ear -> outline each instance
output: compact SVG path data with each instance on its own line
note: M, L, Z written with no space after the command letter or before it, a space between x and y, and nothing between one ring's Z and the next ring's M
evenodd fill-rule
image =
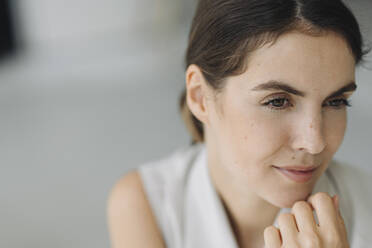
M207 84L200 69L197 65L192 64L187 68L186 73L186 101L188 106L190 110L196 118L204 124L208 124L208 117L207 98L208 94L207 90Z

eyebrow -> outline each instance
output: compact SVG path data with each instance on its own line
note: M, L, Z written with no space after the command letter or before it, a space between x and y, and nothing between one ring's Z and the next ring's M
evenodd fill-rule
M276 90L282 90L292 94L304 97L306 96L306 93L296 89L291 86L290 85L283 82L278 81L274 80L272 80L265 83L256 86L251 90L254 91L263 91L267 90L271 91ZM337 90L329 95L326 99L331 98L339 96L346 92L349 92L356 91L357 87L357 86L354 81L350 83Z

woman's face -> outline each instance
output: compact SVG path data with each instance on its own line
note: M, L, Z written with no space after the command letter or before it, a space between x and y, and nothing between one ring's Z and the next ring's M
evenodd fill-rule
M352 93L350 89L335 96L330 95L355 81L355 61L344 40L333 34L317 37L293 32L281 36L272 46L267 45L257 50L249 57L248 68L243 74L227 78L226 86L218 96L216 101L208 101L207 105L214 110L209 113L207 129L207 142L213 142L214 152L221 170L230 175L229 180L243 192L248 189L267 201L279 207L291 207L294 202L305 199L311 192L317 180L326 169L333 156L342 143L346 127L347 117L347 108L345 104ZM314 165L318 167L309 181L300 183L289 179L273 167L296 166L294 165L310 166ZM287 85L286 88L264 86L268 83Z

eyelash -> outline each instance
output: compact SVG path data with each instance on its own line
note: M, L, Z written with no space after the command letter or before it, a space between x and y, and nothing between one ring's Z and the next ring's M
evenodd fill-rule
M271 110L276 111L281 111L287 109L287 107L272 107L272 103L274 103L274 101L281 100L285 100L289 102L288 98L284 97L277 97L279 98L274 98L262 104ZM347 99L343 98L338 98L340 99L336 99L329 101L331 102L340 101L341 103L341 105L334 106L328 105L336 109L340 109L343 107L341 106L351 107L351 101Z

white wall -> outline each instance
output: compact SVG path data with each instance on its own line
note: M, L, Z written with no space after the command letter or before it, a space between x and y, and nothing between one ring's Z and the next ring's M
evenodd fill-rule
M161 30L174 31L184 19L182 9L187 7L187 1L175 0L144 0L140 1L136 0L108 0L104 1L94 0L67 0L63 1L47 0L35 0L31 1L23 0L18 0L17 3L22 18L21 22L24 30L24 35L27 45L36 46L40 45L55 48L61 45L72 44L76 45L76 42L84 41L96 43L98 39L106 41L112 37L129 39L141 32L156 32Z

